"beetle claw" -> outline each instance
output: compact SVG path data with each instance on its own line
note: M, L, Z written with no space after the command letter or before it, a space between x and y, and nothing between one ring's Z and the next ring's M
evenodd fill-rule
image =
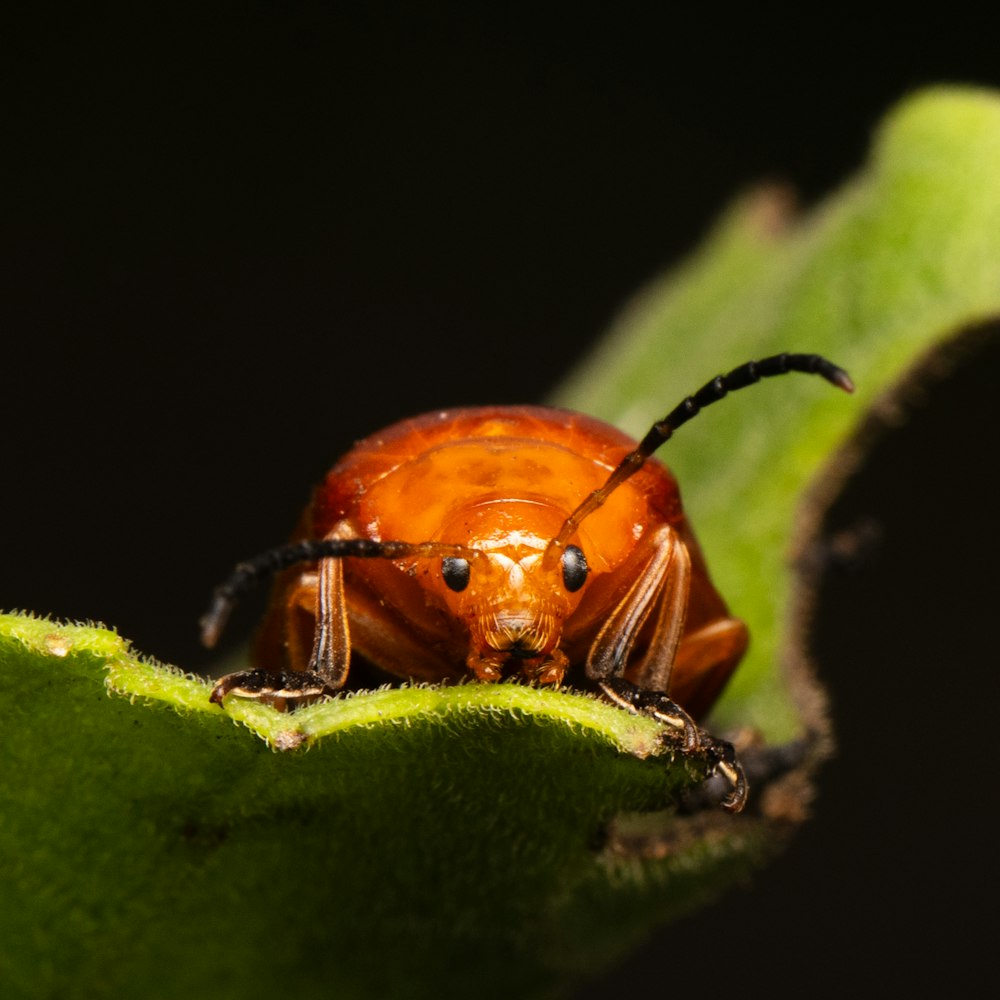
M743 767L739 760L732 744L726 741L716 739L706 734L708 741L709 758L713 765L712 774L720 774L729 782L731 789L720 803L723 809L733 813L740 813L745 806L748 794L748 785Z

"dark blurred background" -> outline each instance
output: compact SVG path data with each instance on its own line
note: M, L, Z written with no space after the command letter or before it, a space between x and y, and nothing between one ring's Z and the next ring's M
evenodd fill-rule
M23 19L6 32L5 159L10 174L0 217L0 325L4 348L0 605L110 623L147 653L196 670L210 661L197 645L195 623L210 589L236 560L284 539L315 481L352 441L403 416L458 403L541 401L641 283L686 254L732 195L761 180L788 179L808 206L860 165L874 125L893 101L925 82L1000 83L992 33L955 16L893 28L821 17L634 15L574 7L514 17L486 6L365 4L337 14L324 5L256 3L184 11L102 6ZM992 612L997 543L981 534L997 498L974 456L984 445L986 370L977 365L940 392L839 516L902 517L870 565L832 579L817 641L834 696L843 754L826 769L816 820L753 886L658 937L644 953L587 997L656 983L665 993L762 979L778 997L975 971L991 948L995 864L986 844L982 804L994 796L985 668L997 660L981 618Z

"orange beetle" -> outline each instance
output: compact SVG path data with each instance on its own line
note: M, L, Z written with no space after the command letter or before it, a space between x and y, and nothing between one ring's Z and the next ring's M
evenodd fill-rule
M649 456L703 407L763 377L797 371L818 374L847 391L854 388L845 372L818 355L784 354L744 365L711 381L655 425L638 445L607 424L573 412L535 407L489 407L437 412L397 424L357 444L329 473L300 522L295 541L237 567L202 620L203 642L213 646L235 599L257 578L284 569L256 644L253 669L219 679L210 698L220 704L228 693L265 700L281 707L337 693L347 682L352 650L395 677L424 681L454 681L470 674L482 682L516 675L539 684L560 685L569 672L578 671L623 709L653 715L665 724L665 736L689 754L700 754L733 785L723 805L738 811L746 799L746 781L731 746L698 728L693 720L708 712L748 645L747 629L731 615L714 587L681 505L677 484L666 467Z

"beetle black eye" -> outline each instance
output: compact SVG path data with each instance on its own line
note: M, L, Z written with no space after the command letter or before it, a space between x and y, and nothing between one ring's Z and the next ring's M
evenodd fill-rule
M573 545L568 545L565 550L561 559L564 584L568 592L576 592L584 585L588 572L588 567L585 555L581 549Z
M467 559L459 557L445 557L442 563L442 572L445 583L452 591L461 592L468 586L470 578L470 565Z

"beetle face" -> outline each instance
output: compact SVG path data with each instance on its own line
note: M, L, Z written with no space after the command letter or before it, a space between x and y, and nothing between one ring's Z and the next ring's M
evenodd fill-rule
M498 680L506 673L520 673L545 683L559 683L566 666L566 658L559 648L564 622L579 604L587 566L580 550L574 546L568 558L546 558L546 549L566 514L540 502L508 499L477 504L463 511L447 529L448 540L458 540L476 551L471 559L444 559L437 574L432 577L434 589L452 616L467 627L469 638L468 666L480 680ZM508 523L502 531L496 531L498 521Z

